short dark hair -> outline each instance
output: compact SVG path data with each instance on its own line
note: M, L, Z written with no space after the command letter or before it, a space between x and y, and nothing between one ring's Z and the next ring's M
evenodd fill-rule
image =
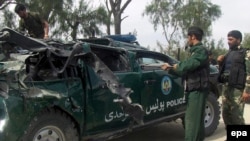
M237 39L241 39L239 40L242 41L242 35L240 31L236 30L233 30L229 32L227 36L229 37L229 36L233 37Z
M193 26L189 28L188 31L188 35L195 35L198 40L201 41L202 39L203 34L204 34L203 30L199 27L195 26Z
M25 5L21 4L17 4L15 8L15 13L19 13L21 11L27 10L26 9Z

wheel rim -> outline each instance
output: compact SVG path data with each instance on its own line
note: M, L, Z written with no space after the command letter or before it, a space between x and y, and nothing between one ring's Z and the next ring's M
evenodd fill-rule
M65 138L65 137L63 133L58 127L52 126L47 126L43 128L38 131L34 137L33 141L66 141Z
M205 117L204 121L205 123L205 127L207 127L212 124L214 117L214 110L212 104L210 102L206 102L205 113Z

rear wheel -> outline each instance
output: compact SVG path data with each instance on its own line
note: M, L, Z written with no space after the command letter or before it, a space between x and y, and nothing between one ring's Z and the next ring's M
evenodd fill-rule
M205 120L204 118L205 126L205 135L208 136L214 133L214 132L217 128L219 123L220 115L220 106L215 95L210 93L207 98L207 100L205 108Z
M206 104L205 107L205 115L204 119L205 129L205 136L209 136L212 135L217 128L219 123L220 117L220 106L218 101L217 100L216 96L214 94L210 93L207 98ZM184 128L185 128L185 117L180 118L182 119L182 123Z
M43 112L38 116L33 119L21 140L22 141L79 141L79 138L77 130L74 123L71 120L67 115L58 110L53 109L55 110L47 110Z

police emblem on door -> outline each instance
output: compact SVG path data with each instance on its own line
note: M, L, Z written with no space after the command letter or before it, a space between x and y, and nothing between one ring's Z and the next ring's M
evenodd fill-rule
M172 84L171 80L168 76L164 76L162 80L161 85L162 92L164 95L168 95L170 92L172 88Z

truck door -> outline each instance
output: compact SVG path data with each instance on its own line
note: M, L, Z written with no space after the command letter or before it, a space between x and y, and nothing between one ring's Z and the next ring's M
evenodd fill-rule
M125 128L129 126L129 123L132 119L128 114L123 111L120 104L115 102L116 98L120 98L119 95L113 93L107 86L107 82L103 80L97 72L95 72L91 66L87 66L87 69L89 81L87 101L87 116L86 120L87 127L87 131L92 132L92 131L99 132L104 132L104 130L117 129L121 128ZM131 71L131 69L126 61L123 57L122 53L109 50L101 49L99 48L95 50L93 48L92 51L97 55L101 62L105 64L113 73L117 78L120 84L127 88L136 87L138 80L139 82L138 72L135 73ZM136 101L139 102L139 100L133 100L137 97L131 92L131 98L133 94L132 102ZM106 75L104 70L100 70L102 74L100 75Z
M165 62L172 63L176 63L176 61L169 57L161 54L143 51L137 53L137 62L139 63L141 70L141 77L140 81L141 87L141 104L144 108L145 114L144 120L147 121L153 120L153 119L165 116L170 116L183 110L183 106L185 102L183 85L182 84L182 78L175 75L170 74L166 71L162 70L160 66Z

